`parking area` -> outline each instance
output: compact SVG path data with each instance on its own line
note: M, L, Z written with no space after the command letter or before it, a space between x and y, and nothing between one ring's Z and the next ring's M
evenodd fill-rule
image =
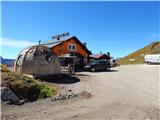
M71 89L77 92L87 91L87 92L91 93L92 97L88 98L77 98L69 100L60 101L53 103L48 99L31 103L26 104L22 106L17 107L11 106L13 107L4 106L5 109L2 109L2 115L5 116L7 112L16 114L20 120L32 119L37 120L45 120L43 119L50 120L89 120L159 120L160 111L159 108L159 91L160 69L160 65L148 65L142 64L144 65L126 65L118 67L112 68L110 72L103 71L105 72L80 72L76 73L75 77L79 78L79 81L67 84L63 83L57 85L60 87L64 87L67 89Z

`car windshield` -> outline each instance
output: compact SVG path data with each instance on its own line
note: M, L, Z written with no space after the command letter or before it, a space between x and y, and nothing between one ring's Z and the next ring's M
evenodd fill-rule
M100 61L92 61L87 64L89 65L93 65L98 63Z

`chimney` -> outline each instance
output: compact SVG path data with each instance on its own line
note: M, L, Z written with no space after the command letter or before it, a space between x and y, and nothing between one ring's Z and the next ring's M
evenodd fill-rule
M60 38L60 37L58 37L57 39L59 42Z
M87 43L85 42L83 44L86 48Z

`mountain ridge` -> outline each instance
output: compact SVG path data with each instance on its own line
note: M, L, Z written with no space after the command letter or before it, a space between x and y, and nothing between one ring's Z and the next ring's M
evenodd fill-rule
M4 64L8 66L13 66L13 64L15 60L16 59L6 59L1 56L0 55L1 64Z

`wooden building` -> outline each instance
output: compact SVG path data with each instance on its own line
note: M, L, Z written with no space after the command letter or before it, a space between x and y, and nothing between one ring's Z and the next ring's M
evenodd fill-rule
M110 57L110 53L106 54L94 54L90 55L90 60L107 60L112 59Z
M89 55L91 55L91 52L87 49L86 45L81 43L76 36L71 36L73 37L69 37L65 39L57 40L53 41L53 40L50 42L46 44L43 45L50 47L48 48L52 49L53 53L54 53L60 57L61 64L65 66L66 65L69 63L72 63L78 66L83 66L89 62Z

